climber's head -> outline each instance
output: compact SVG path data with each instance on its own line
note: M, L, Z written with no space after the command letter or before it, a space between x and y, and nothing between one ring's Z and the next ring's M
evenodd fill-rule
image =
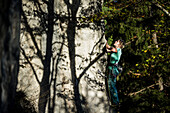
M124 47L124 41L122 39L118 39L120 40L115 41L114 45L116 48L120 48L123 49Z

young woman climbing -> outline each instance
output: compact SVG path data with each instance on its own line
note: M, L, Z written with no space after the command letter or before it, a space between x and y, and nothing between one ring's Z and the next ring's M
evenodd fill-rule
M107 79L106 80L106 91L109 97L110 103L111 101L111 106L115 106L119 105L119 100L117 91L116 86L116 78L119 73L120 73L118 69L118 63L120 59L122 52L122 50L124 46L124 41L120 39L116 41L115 42L113 45L114 47L108 45L108 43L106 43L106 52L112 53L110 55L108 64L106 72Z

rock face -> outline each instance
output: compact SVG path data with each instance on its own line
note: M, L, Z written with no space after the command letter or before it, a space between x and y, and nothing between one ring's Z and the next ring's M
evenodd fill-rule
M100 54L103 52L102 50L105 44L105 40L102 28L101 21L100 26L93 23L86 23L88 22L81 23L80 17L87 17L96 12L101 8L102 1L97 0L92 2L90 0L82 1L79 3L74 1L62 0L60 1L54 1L54 27L52 45L52 53L50 66L49 85L49 89L43 92L44 96L48 95L47 102L45 105L45 112L64 113L70 113L78 111L78 107L77 102L80 99L82 110L89 113L94 113L96 112L105 113L109 112L109 107L105 90L105 85L104 80L105 78L98 74L98 69L103 73L105 72L106 62L106 54ZM33 31L27 30L25 22L22 26L23 30L21 34L21 44L22 52L20 58L20 71L18 81L18 90L23 90L27 95L29 99L34 104L37 109L37 111L42 112L38 108L44 102L40 103L39 101L42 97L39 96L40 90L40 84L42 83L42 79L44 75L44 67L43 60L45 58L47 51L46 52L47 35L48 33L43 31L46 26L42 27L43 21L41 20L46 19L46 14L49 6L42 2L39 4L42 9L43 15L40 16L34 12L38 8L32 3L34 2L23 1L24 6L23 7L25 14L30 11L30 15L26 15L27 19L27 22L32 30ZM38 52L37 48L32 38L34 38L42 55L42 60ZM81 95L74 95L78 92ZM76 90L76 86L78 86L78 90ZM93 59L98 58L97 61ZM101 57L97 56L101 55Z

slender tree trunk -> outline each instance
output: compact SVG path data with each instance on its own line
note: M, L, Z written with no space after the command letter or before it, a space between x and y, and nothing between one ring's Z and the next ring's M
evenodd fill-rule
M76 69L75 64L76 66L75 59L75 27L76 23L73 21L69 21L68 27L67 30L68 45L69 51L70 63L71 73L73 85L74 95L74 99L76 106L77 111L78 113L82 113L83 111L81 104L79 89L79 82L77 78L76 71Z
M163 84L163 80L160 74L157 74L157 75L159 79L158 80L160 91L162 91L164 89ZM156 32L155 31L152 35L153 42L155 45L157 49L158 47L158 45Z
M76 73L76 69L75 64L76 66L75 57L75 36L77 21L76 16L78 9L80 5L81 0L72 0L72 4L71 4L66 0L65 1L66 5L67 3L68 9L71 9L71 16L68 24L67 31L67 35L68 45L69 51L70 63L71 73L73 85L74 95L74 99L77 111L77 113L83 113L83 109L81 103L80 95L79 90L79 79L77 77ZM69 13L70 15L70 12Z
M49 95L50 86L49 81L50 73L51 67L50 69L51 64L52 50L52 44L53 34L54 18L54 0L49 0L48 3L48 24L47 28L48 26L47 36L46 49L46 53L45 60L43 66L44 64L44 71L42 80L40 84L40 88L39 103L38 102L39 109L39 113L45 113L45 109L46 109L47 102Z
M19 0L1 0L0 3L0 47L0 113L12 113L14 108L13 107L14 103L15 95L16 90L18 73L19 67L19 49L20 29L20 15L21 1Z
M159 79L158 80L160 91L164 90L163 89L163 80L160 74L157 73L157 75ZM154 43L156 48L158 48L158 44L157 35L155 31L152 35L153 43ZM151 5L150 10L150 16L152 16L154 12L154 9ZM160 4L158 4L153 2L152 3L156 5L156 6ZM155 29L154 25L152 28L153 29Z

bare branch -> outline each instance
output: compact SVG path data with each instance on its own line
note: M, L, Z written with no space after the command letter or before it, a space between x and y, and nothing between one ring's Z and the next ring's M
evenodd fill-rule
M93 52L96 46L102 41L104 34L104 32L101 37L95 45L94 45L90 54L93 54ZM90 56L90 60L91 62L91 58Z
M153 4L160 9L168 16L170 17L170 13L164 8L159 4L155 2L152 2L152 4Z
M28 23L27 18L24 12L23 13L23 9L22 12L21 10L24 21L25 26L28 32L30 33L32 41L33 41L34 45L35 46L37 50L37 54L39 58L40 58L42 63L44 64L43 56L41 50L39 48L34 36L33 31L29 24Z
M79 82L82 77L91 66L100 58L105 54L104 50L103 52L99 54L96 58L89 63L89 64L83 71L80 75L78 79Z
M147 87L140 90L139 91L128 94L130 96L132 96L142 92L145 91L145 90L150 88L156 85L159 85L159 83L155 83L157 84L153 84Z
M34 2L36 6L37 10L40 10L38 11L37 12L37 13L40 18L42 23L43 23L42 26L44 28L44 32L45 30L47 34L46 27L46 21L44 20L46 20L45 16L45 12L42 10L41 5L37 0L34 1ZM47 4L47 3L46 2L46 4Z
M23 48L20 46L20 48L22 51L22 53L25 58L31 67L35 76L36 79L39 84L40 84L40 82L36 73L36 71L33 66L31 62L30 63L29 59L26 54Z
M131 71L129 71L131 74L132 72L132 74L137 76L138 74L138 76L142 74L140 73L135 73Z

